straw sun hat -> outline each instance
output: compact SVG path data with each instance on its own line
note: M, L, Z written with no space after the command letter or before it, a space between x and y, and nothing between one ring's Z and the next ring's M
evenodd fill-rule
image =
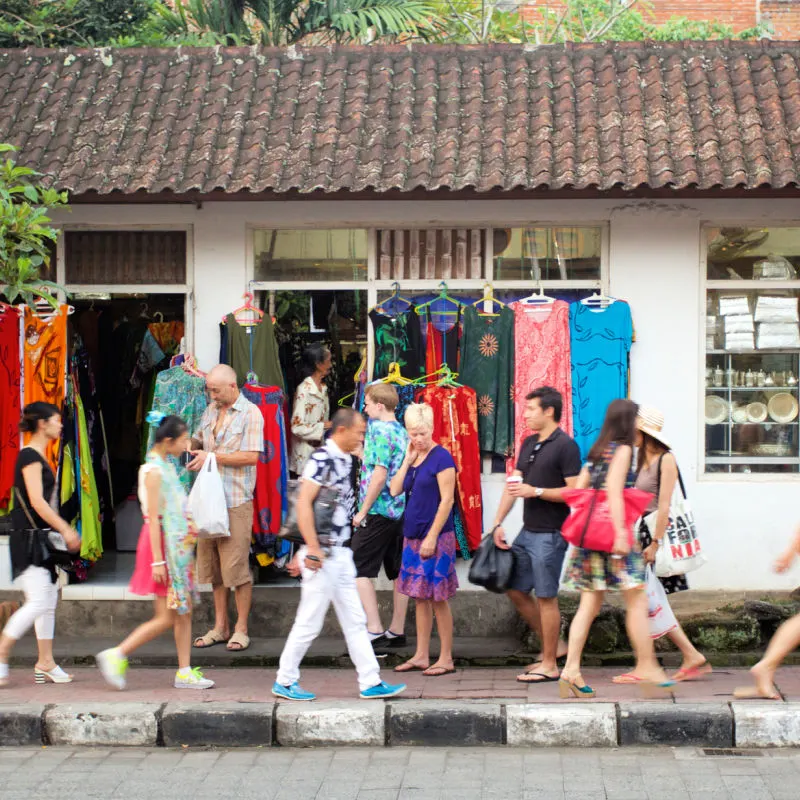
M639 430L656 440L669 450L672 447L662 433L664 422L664 415L659 411L651 407L640 406L637 415L636 425Z

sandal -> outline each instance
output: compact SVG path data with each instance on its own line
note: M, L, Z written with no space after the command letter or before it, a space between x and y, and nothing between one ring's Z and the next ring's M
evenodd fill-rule
M434 666L422 671L422 674L427 677L440 677L456 673L456 668L447 668L439 666Z
M612 684L623 685L634 685L642 683L645 679L638 676L634 672L630 672L612 677Z
M395 667L393 671L396 673L405 673L418 671L423 672L431 667L422 667L418 665L414 664L410 662L405 662Z
M228 640L217 631L213 629L210 630L204 635L195 639L192 646L199 649L207 648L215 645L224 643Z
M517 676L516 681L522 683L533 684L555 682L559 681L559 675L551 676L541 672L531 671L527 671L524 673Z
M713 669L707 660L701 664L693 667L686 668L682 668L676 671L672 678L675 682L686 681L691 681L700 679L712 673Z
M240 632L235 632L228 641L227 646L227 650L231 652L241 652L249 648L250 644L250 639L248 635Z

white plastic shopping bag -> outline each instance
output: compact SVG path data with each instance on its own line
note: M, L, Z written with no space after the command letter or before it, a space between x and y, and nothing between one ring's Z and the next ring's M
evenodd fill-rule
M188 507L201 537L206 538L230 537L228 510L221 476L218 471L215 455L211 452L207 456L204 466L198 474L188 500Z
M678 624L667 598L667 594L652 568L647 566L647 592L650 635L652 639L659 639L676 628Z

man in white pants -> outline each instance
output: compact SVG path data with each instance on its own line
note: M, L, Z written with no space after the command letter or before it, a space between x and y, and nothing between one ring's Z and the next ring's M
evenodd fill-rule
M305 543L299 554L302 578L301 597L294 625L282 653L272 694L283 699L303 701L315 700L316 695L299 687L300 665L309 647L321 631L328 608L332 602L346 641L350 657L356 667L361 699L386 699L405 691L406 685L390 685L382 682L378 663L367 631L366 618L355 583L356 572L351 550L347 545L351 535L351 523L355 510L355 496L351 481L352 453L362 445L366 425L363 417L352 409L341 409L332 418L330 439L313 453L304 469L296 509L298 526ZM321 537L315 529L314 503L322 485L334 487L338 493L338 504L333 516L332 530Z

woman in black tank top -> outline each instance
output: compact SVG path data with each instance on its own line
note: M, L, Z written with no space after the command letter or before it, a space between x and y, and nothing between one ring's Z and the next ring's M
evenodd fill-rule
M80 548L79 535L52 509L55 499L56 479L45 455L48 445L60 437L62 426L59 408L47 403L35 402L25 407L20 427L21 432L32 435L28 445L20 451L16 464L13 496L12 529L9 540L13 578L18 580L25 595L25 604L9 619L0 639L0 686L6 686L9 678L8 663L14 644L34 625L38 644L38 658L34 670L36 683L68 683L73 678L56 665L53 656L53 644L55 613L58 596L55 567L43 558L40 548L31 547L31 529L48 529L61 533L69 550L76 551Z

